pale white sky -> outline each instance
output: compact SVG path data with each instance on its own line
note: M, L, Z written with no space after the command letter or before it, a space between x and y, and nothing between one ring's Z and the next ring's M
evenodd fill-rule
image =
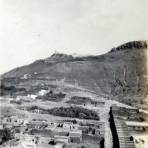
M30 63L37 59L44 58L50 56L55 50L59 52L70 54L74 53L87 55L88 54L101 54L106 52L114 46L116 46L128 41L135 40L148 40L148 0L0 0L0 74L5 72L15 67Z

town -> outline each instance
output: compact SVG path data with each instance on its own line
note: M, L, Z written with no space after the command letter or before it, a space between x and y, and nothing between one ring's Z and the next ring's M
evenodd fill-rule
M147 114L143 111L125 104L105 98L99 97L95 94L85 89L80 88L76 85L71 85L65 82L52 79L44 79L34 80L37 82L42 82L40 86L36 83L32 83L32 87L28 88L24 83L24 79L31 79L25 76L19 80L19 86L16 85L18 79L14 78L8 79L3 82L3 94L7 93L8 94L0 97L0 107L1 111L0 118L0 144L2 148L8 147L21 148L29 148L27 147L40 148L52 147L59 148L102 148L110 146L116 148L141 148L141 145L147 145L148 126L147 122L148 118ZM9 86L12 85L12 80L16 87Z

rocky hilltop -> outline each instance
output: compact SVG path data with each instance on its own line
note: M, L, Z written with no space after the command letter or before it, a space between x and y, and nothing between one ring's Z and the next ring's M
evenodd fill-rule
M72 55L60 54L57 53L52 55L52 56L45 59L38 60L28 65L22 67L16 68L2 75L1 79L3 81L8 78L20 78L27 74L30 75L30 79L33 78L40 78L51 77L59 80L63 79L68 82L73 83L77 83L77 85L81 86L95 92L99 95L103 95L127 103L134 102L133 100L139 101L141 97L145 96L147 91L146 80L146 59L147 41L132 41L134 42L129 42L122 45L114 48L109 52L103 55L82 57L73 57Z

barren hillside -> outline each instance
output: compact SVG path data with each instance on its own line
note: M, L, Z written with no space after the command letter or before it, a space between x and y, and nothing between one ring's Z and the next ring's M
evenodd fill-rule
M28 74L30 79L47 78L47 77L54 78L59 79L57 80L63 79L67 82L75 84L76 83L81 86L95 92L99 95L104 95L114 99L118 99L122 102L130 103L138 99L138 102L142 100L138 98L141 98L145 96L147 88L145 81L146 77L146 54L147 46L146 41L132 41L134 42L129 42L118 47L114 48L109 52L103 55L82 57L74 57L70 55L60 54L54 54L50 57L45 59L38 60L29 65L28 65L14 69L2 75L2 83L6 79L10 77L15 77L20 78Z

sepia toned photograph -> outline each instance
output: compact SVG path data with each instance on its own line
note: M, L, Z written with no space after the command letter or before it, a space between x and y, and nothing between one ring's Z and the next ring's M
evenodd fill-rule
M148 148L148 0L0 0L0 148Z

